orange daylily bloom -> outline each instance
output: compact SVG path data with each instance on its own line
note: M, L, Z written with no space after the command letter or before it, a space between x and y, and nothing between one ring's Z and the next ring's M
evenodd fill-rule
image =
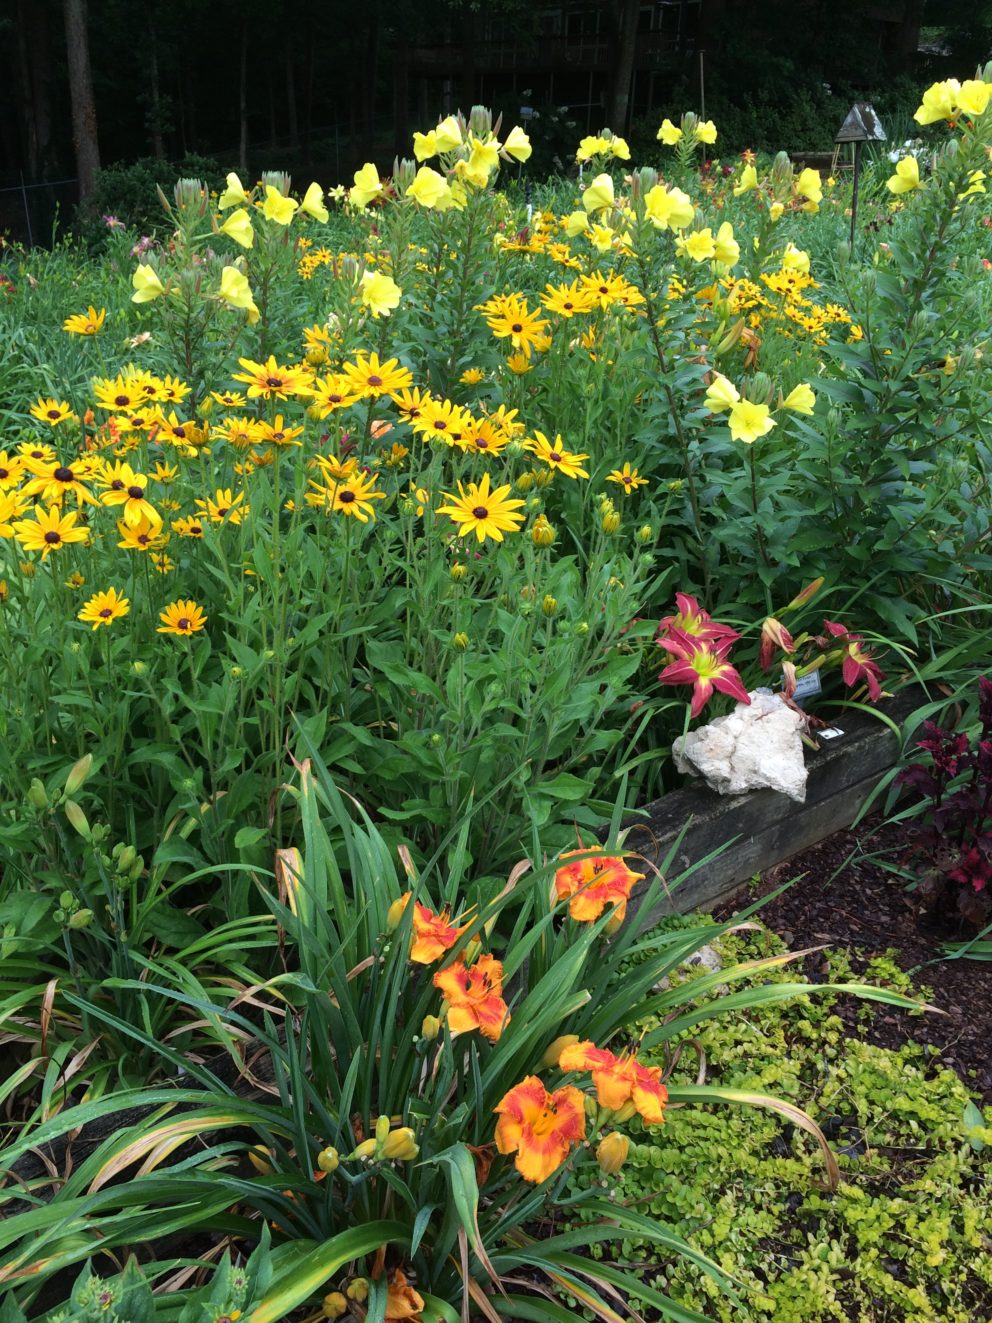
M410 953L409 958L413 963L430 964L440 959L454 944L465 928L451 925L450 910L446 909L436 914L420 902L415 902ZM406 892L396 904L395 922L398 923L411 897L412 892Z
M500 1117L495 1130L495 1145L501 1154L516 1152L515 1166L524 1179L536 1183L542 1182L552 1175L566 1159L573 1143L585 1138L584 1095L575 1086L566 1086L549 1094L537 1076L528 1076L506 1094L494 1110Z
M587 856L557 869L554 885L558 900L570 897L569 912L572 918L581 922L593 922L599 919L607 905L616 907L615 918L622 922L626 912L626 904L633 884L645 876L628 869L621 857L603 855L600 847L589 847L581 850L567 852L561 856L562 861L578 855Z
M412 1323L420 1323L421 1315L425 1302L422 1296L409 1284L403 1272L397 1268L392 1272L387 1288L387 1299L385 1309L386 1323L399 1323L402 1319Z
M590 1071L597 1094L597 1099L601 1106L618 1112L629 1101L647 1124L661 1124L664 1119L663 1111L668 1099L667 1090L660 1080L661 1068L643 1066L632 1053L618 1056L605 1049L598 1048L590 1041L583 1041L565 1048L560 1055L558 1065L563 1072L578 1071Z
M502 997L502 963L490 955L481 955L471 967L467 967L463 956L435 975L433 981L448 1004L447 1022L452 1035L477 1029L492 1042L498 1039L503 1028L510 1018L507 1006Z

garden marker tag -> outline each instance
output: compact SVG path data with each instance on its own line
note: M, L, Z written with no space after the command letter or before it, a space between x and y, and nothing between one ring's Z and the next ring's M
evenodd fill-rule
M843 729L832 727L822 729L817 733L820 738L831 740L843 736Z
M803 699L821 693L821 684L818 670L797 678L793 699L802 706Z

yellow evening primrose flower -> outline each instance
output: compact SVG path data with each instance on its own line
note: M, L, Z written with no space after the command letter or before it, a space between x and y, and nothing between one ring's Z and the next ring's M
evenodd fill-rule
M587 212L592 213L612 208L615 198L613 180L608 174L603 173L597 176L582 195L582 205Z
M510 132L503 145L503 152L518 162L525 162L530 158L533 149L527 134L520 126L515 126Z
M164 285L156 272L149 264L139 264L132 277L132 285L135 291L131 300L138 303L148 302L165 293Z
M494 138L484 141L472 136L470 140L471 152L469 160L469 170L474 173L484 173L487 177L499 164L499 142Z
M731 408L740 400L739 392L732 382L721 374L716 373L707 389L705 400L706 407L713 413L718 413Z
M976 117L984 114L992 94L992 85L980 80L967 80L962 82L957 94L957 105L960 111L971 117Z
M584 211L575 211L565 218L564 227L566 234L570 237L575 237L581 233L588 229L589 223L588 214Z
M421 163L430 159L438 154L437 137L433 130L426 133L414 132L413 139L414 158Z
M265 192L265 197L261 210L266 219L274 221L279 224L285 226L289 224L298 208L298 204L295 199L285 196L272 185L266 185Z
M893 194L902 194L915 190L921 186L918 163L916 157L912 155L908 155L897 162L895 174L886 181L886 188Z
M780 202L776 201L769 208L769 217L772 223L776 222L780 219L784 212L784 204Z
M733 228L730 222L723 222L720 226L714 241L714 259L729 266L735 265L740 256L740 246L734 238Z
M802 196L805 200L802 209L816 213L819 204L822 199L822 185L819 170L807 167L801 171L795 182L795 191L798 196Z
M670 119L666 117L663 121L655 137L667 146L674 146L682 139L683 135L682 129L674 125Z
M955 114L960 85L954 78L933 84L923 95L922 103L913 116L916 122L924 126L942 120L952 120Z
M652 187L645 196L645 213L648 219L656 228L676 230L683 229L691 223L694 215L694 207L687 194L677 187L668 189L659 184Z
M98 334L102 327L106 316L106 310L101 308L98 313L91 304L86 313L70 315L63 323L63 328L66 332L86 336L92 336Z
M248 311L248 324L253 324L259 320L259 311L254 301L247 278L236 267L226 266L222 269L219 298L231 307Z
M299 206L299 210L321 223L326 223L330 217L324 202L324 192L316 182L312 182L308 187Z
M406 197L412 197L418 205L428 210L437 208L439 203L451 193L450 185L442 175L429 166L421 166L407 192Z
M701 121L696 125L695 133L697 140L708 145L712 145L717 140L717 129L712 121Z
M353 205L364 208L382 193L382 186L378 170L373 163L365 163L354 175L354 184L349 190L349 200Z
M219 232L228 236L241 246L247 249L252 248L254 241L254 233L250 221L249 214L244 207L237 209L230 214L219 228Z
M591 244L596 248L599 253L603 254L611 250L615 237L615 233L609 226L602 224L597 224L589 228L586 236Z
M629 146L626 140L618 135L614 135L609 141L609 150L611 155L618 160L629 161L631 157Z
M795 387L782 401L780 407L808 416L812 416L816 399L815 394L808 384L803 383Z
M226 175L226 188L219 198L218 205L221 210L225 210L230 207L248 202L248 196L243 187L237 174L232 172Z
M687 255L694 261L699 262L711 259L715 256L716 248L711 229L707 227L692 233L678 241L680 250Z
M790 242L784 250L781 261L781 267L783 271L796 271L807 275L810 269L810 259L808 253L799 249Z
M388 276L381 273L366 270L363 275L360 284L361 303L370 309L373 317L377 318L381 315L390 315L391 311L398 306L402 292L399 286Z
M758 184L758 178L756 169L753 164L746 164L737 183L733 189L734 196L740 196L749 191L757 188Z
M438 152L443 153L452 151L461 145L462 139L461 129L455 116L449 115L437 125L433 132Z
M610 145L608 141L600 135L590 135L585 137L580 141L575 158L577 162L583 163L598 155L606 155L609 151Z
M740 400L732 405L728 421L732 439L750 444L769 432L776 424L767 405L752 402L745 400Z

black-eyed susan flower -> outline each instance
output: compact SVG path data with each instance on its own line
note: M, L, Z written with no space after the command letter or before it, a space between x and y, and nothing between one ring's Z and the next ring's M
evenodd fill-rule
M108 626L115 620L128 614L130 607L129 599L124 597L116 588L112 587L107 590L98 592L88 600L79 612L77 618L85 623L90 623L95 632L101 625Z
M172 529L181 537L197 539L202 539L204 535L204 528L202 519L191 516L180 518L171 522Z
M30 410L31 416L53 427L57 426L66 421L74 420L75 416L71 407L66 401L40 397Z
M245 492L239 492L236 496L231 489L217 489L212 497L204 499L196 499L195 504L200 512L213 523L227 523L239 525L250 512L250 508L245 502Z
M640 476L638 470L627 462L621 468L611 471L607 476L606 480L621 486L625 492L631 492L640 487L648 484L648 479Z
M248 384L248 397L285 400L296 395L307 395L311 393L309 378L306 372L299 366L284 366L279 364L271 354L263 364L246 358L239 358L239 365L246 370L242 373L233 374L233 379Z
M119 376L113 379L104 379L95 381L93 386L95 400L98 407L115 412L126 412L135 409L148 398L139 384Z
M162 522L160 518L155 523L143 515L136 524L129 524L122 519L117 522L117 529L121 539L116 545L122 549L147 552L163 547L169 538L162 531Z
M208 619L201 607L192 599L178 599L168 605L160 614L162 625L157 628L157 632L182 636L189 636L203 629Z
M329 482L324 486L311 481L312 492L308 492L306 498L309 505L355 518L364 523L376 517L372 501L385 499L386 493L375 489L378 475L356 472L349 477L336 482Z
M0 490L0 537L9 538L15 536L13 521L23 513L27 504L27 498L17 492Z
M357 470L359 461L353 456L339 458L335 453L331 452L325 455L314 456L313 465L318 468L326 479L337 482L350 480Z
M164 485L168 485L175 481L179 473L178 467L162 461L157 461L152 472L152 476Z
M21 456L11 455L5 450L0 450L0 493L19 485L24 473L24 460Z
M261 421L256 424L256 436L258 441L278 447L293 446L299 446L303 443L296 439L303 434L304 430L302 426L293 428L287 425L281 414L276 416L271 424Z
M355 363L343 363L342 372L350 384L353 392L360 398L378 398L412 385L412 375L409 370L400 366L397 358L393 358L380 362L378 355L374 352L357 354Z
M587 453L570 453L564 448L561 436L557 434L553 443L540 431L535 431L533 439L524 440L524 447L554 470L570 478L588 478L589 474L580 464L588 457Z
M91 304L85 313L71 315L63 322L63 329L68 333L86 336L92 336L98 334L104 323L106 315L106 310L102 308L98 312Z
M147 476L134 471L127 463L121 462L107 470L100 482L106 489L101 496L101 503L109 507L120 507L124 524L134 528L144 520L159 530L162 524L162 518L146 497Z
M176 404L181 403L190 392L191 387L177 378L167 375L158 384L158 392L157 397L160 401Z
M524 504L523 500L509 498L510 484L490 490L490 478L487 472L479 483L458 484L458 497L446 492L441 494L449 504L438 507L437 513L448 515L458 526L459 537L474 532L480 544L488 537L502 542L504 532L517 532L525 517L517 512Z
M30 551L41 551L43 560L69 543L87 541L91 533L87 526L78 524L79 514L75 511L63 514L56 504L46 511L40 506L35 507L32 517L13 524L14 535L24 549Z
M536 342L541 339L549 324L547 320L540 317L538 313L529 311L526 299L521 296L512 295L498 296L481 306L490 329L495 337L508 339L514 350L529 358Z
M163 574L167 574L171 572L175 569L175 563L167 554L161 553L152 553L151 558L151 562L156 571Z
M67 495L74 495L78 504L98 504L86 484L94 478L94 466L91 461L78 459L66 462L55 459L46 462L27 457L24 468L33 476L22 488L24 496L38 496L47 503L60 505Z
M419 417L428 403L432 398L428 391L422 391L418 388L403 388L391 393L391 397L397 408L401 418L412 423Z
M34 460L46 463L50 463L56 459L57 453L54 448L46 443L37 443L32 442L18 444L18 455L23 461Z
M244 407L245 402L245 398L244 394L236 391L225 391L217 392L215 391L211 393L211 398L223 407L232 409Z
M478 384L485 380L486 373L483 369L476 367L471 367L462 372L459 379L460 383L466 385L473 385Z

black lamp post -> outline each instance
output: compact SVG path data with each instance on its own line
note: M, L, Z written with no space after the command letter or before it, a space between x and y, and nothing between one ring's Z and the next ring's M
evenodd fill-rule
M835 138L835 144L854 143L852 214L849 247L853 250L858 202L862 147L865 142L876 141L885 141L887 136L876 112L870 104L860 101L854 105L849 112Z

